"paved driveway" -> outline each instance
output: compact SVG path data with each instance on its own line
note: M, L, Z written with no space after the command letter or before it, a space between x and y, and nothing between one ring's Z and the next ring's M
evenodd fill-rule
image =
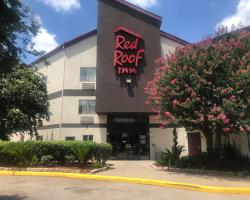
M171 172L157 171L150 166L153 161L147 160L149 161L117 161L116 160L107 162L112 165L112 169L97 174L103 175L118 176L123 176L143 178L153 179L157 179L176 182L180 182L196 184L205 185L215 186L236 187L250 187L250 179L233 178L227 178L211 176L200 175L196 175L184 173L175 173Z
M191 200L195 199L202 200L249 200L250 196L244 195L225 195L205 193L189 191L152 186L108 182L72 179L48 177L29 177L7 176L0 176L0 200L129 200L169 200L180 199Z

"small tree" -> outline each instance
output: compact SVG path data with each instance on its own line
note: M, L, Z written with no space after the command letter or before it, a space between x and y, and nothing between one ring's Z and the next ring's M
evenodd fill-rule
M20 132L29 131L32 136L35 132L40 120L48 118L48 98L46 85L40 77L40 76L30 69L27 69L25 65L21 64L21 59L28 54L38 55L43 52L37 52L33 47L32 38L36 36L40 26L38 18L25 3L24 1L16 0L0 0L0 139L8 139L9 135L14 132Z
M0 99L1 105L0 112L0 139L8 139L8 137L11 133L29 131L31 136L37 133L37 128L41 123L41 119L49 119L49 113L48 108L49 106L48 101L47 88L45 83L38 74L35 73L32 69L28 69L16 68L14 72L10 73L4 78L0 78Z
M250 108L249 104L250 94L250 33L242 31L223 34L214 38L207 38L196 44L191 44L182 48L178 48L175 52L166 58L162 58L157 61L158 66L155 71L153 80L149 82L145 90L149 100L145 103L152 105L152 110L157 114L157 118L161 120L162 127L172 124L183 126L188 129L196 129L201 130L204 134L206 139L208 152L213 148L213 135L216 135L216 145L219 149L221 145L221 134L250 132Z

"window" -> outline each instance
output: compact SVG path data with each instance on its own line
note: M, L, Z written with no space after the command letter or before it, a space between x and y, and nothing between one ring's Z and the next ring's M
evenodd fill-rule
M81 67L80 70L80 81L91 82L95 82L96 80L96 68L92 68L88 67L89 68L83 67Z
M75 137L73 136L68 136L70 137L65 137L65 140L68 141L74 141L75 139Z
M80 100L79 103L79 114L94 114L95 112L95 100Z
M38 136L40 135L36 136L36 140L39 141L43 141L43 136Z
M83 141L93 141L93 135L83 135Z

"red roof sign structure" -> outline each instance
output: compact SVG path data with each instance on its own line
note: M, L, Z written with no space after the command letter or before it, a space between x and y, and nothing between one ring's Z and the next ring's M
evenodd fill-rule
M117 28L114 30L114 33L116 33L120 31L122 31L130 34L131 35L136 37L142 39L142 36L136 33L121 26Z
M142 36L134 32L123 27L118 27L118 28L114 30L115 36L115 48L113 60L114 62L114 67L116 67L118 71L118 74L136 74L138 68L141 61L144 57L144 49L142 49L140 43L142 39ZM131 37L128 37L127 34L131 35L135 38L131 40ZM123 34L119 33L123 32Z

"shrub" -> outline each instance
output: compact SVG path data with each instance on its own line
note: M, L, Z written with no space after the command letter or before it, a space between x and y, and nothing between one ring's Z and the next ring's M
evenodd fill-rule
M32 142L0 142L0 165L29 166L44 165L59 164L57 165L74 164L78 162L83 166L87 161L91 159L95 162L104 164L111 155L112 147L110 144L99 144L91 142L69 141L51 142L47 142L36 141Z
M63 164L65 163L65 156L74 154L73 153L69 146L74 144L74 143L66 141L54 142L50 142L34 141L33 143L32 141L31 153L32 155L36 155L38 158L40 160L42 156L46 155L50 155L53 156L54 160L56 160L58 163Z
M74 155L78 161L79 161L80 165L84 165L91 157L91 152L92 146L95 144L91 142L83 142L85 143L80 142L76 142L76 143L73 144L75 145L71 145L71 149Z
M1 151L0 156L1 162L4 164L16 164L22 166L29 165L31 161L30 146L30 142L23 143L19 142L15 143L11 142L6 142L1 144L0 153Z
M225 145L224 148L210 152L204 152L197 156L186 156L181 158L176 164L177 167L184 168L193 168L202 169L221 170L227 170L225 171L231 170L235 171L242 170L250 170L250 159L246 156L240 154L238 149L233 146L229 145Z
M94 145L91 153L92 153L92 158L94 158L96 163L101 163L105 164L106 162L110 157L112 153L112 146L110 144L106 144L102 143L100 144L96 144Z
M75 156L73 155L66 155L65 158L65 164L70 164L68 165L74 164L78 162Z
M161 165L176 166L176 163L180 160L180 156L181 154L184 150L184 146L179 146L179 145L175 147L173 145L172 150L171 152L169 149L167 149L163 152L161 152L160 159L156 162Z
M46 166L52 166L53 165L53 161L54 159L52 155L44 155L46 156L42 156L41 159L41 160L39 164Z

